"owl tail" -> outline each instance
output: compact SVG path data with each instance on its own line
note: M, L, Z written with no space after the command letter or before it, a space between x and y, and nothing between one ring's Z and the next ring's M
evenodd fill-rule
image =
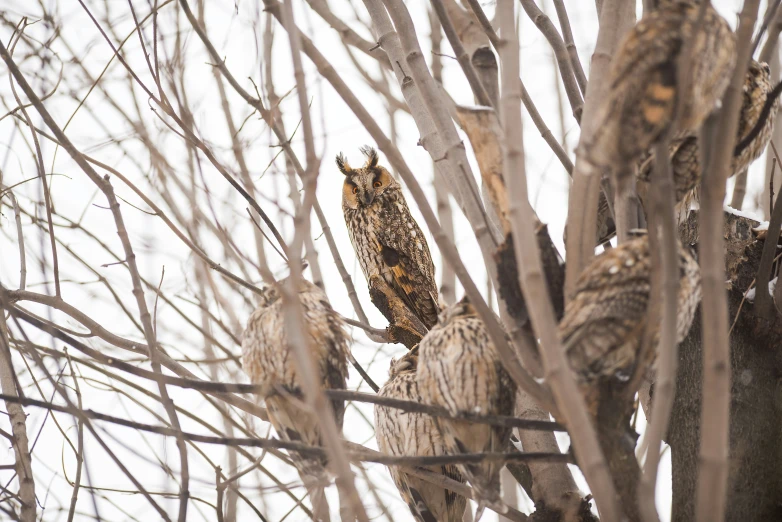
M483 499L478 501L478 506L475 513L474 522L479 522L487 506L489 507L494 511L500 515L508 513L508 507L500 501L491 501Z
M477 479L472 485L475 496L478 502L478 507L475 515L474 522L479 522L480 519L486 507L488 507L499 514L504 514L508 512L507 506L502 502L499 491L499 484L483 482Z
M475 514L474 521L475 522L479 522L482 516L487 505L485 501L479 501L477 509Z
M325 487L329 484L325 477L316 478L313 475L306 478L302 477L312 505L313 520L317 522L331 522L329 505L325 495Z

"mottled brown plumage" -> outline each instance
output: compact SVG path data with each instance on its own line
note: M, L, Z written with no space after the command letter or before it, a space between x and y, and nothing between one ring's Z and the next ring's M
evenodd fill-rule
M674 131L696 130L714 108L727 87L735 61L735 36L724 19L708 3L703 19L699 21L700 6L694 2L667 2L658 9L646 15L625 37L611 63L606 93L598 110L596 131L593 139L584 146L588 162L603 170L626 179L631 166L666 132L670 132L679 98L683 100ZM691 40L690 83L682 85L676 67L687 40Z
M294 357L289 348L285 331L283 306L279 285L288 283L281 281L264 289L258 306L249 319L242 337L242 365L252 382L261 386L260 396L265 400L270 421L281 439L299 442L314 446L322 446L321 432L315 415L304 405ZM324 292L318 286L303 280L298 294L309 330L309 345L319 373L321 384L325 389L345 389L348 372L347 366L348 340L341 317L332 309ZM291 452L290 456L311 496L314 510L320 520L328 520L328 507L323 496L323 487L328 484L325 458L315 458ZM341 430L345 408L343 400L332 400L337 427Z
M423 414L375 405L375 432L379 450L386 454L401 456L434 456L446 454L442 438L433 418ZM414 517L420 522L462 522L467 499L454 493L402 472L398 467L388 467L395 484ZM389 373L389 378L378 394L383 397L422 402L416 377L418 361L418 346L399 359L392 361ZM460 482L465 482L461 474L455 465L428 466L429 470Z
M693 197L697 201L697 195L694 191L701 180L697 134L691 134L672 141L669 150L677 203L684 201L685 211ZM743 99L737 135L737 144L744 140L757 123L764 105L773 88L768 65L751 60L743 88ZM778 97L774 101L768 116L756 137L744 148L738 154L734 154L729 175L733 176L748 168L750 164L762 154L771 137L779 102ZM646 159L639 169L639 195L643 197L648 190L648 186L653 168L654 160L653 156Z
M442 312L439 324L431 330L419 345L420 357L417 376L420 394L425 403L443 406L454 414L465 412L500 415L514 415L516 385L505 370L482 322L469 302L465 298ZM510 429L502 427L439 418L435 420L441 432L446 449L451 454L505 451L509 442ZM459 469L470 483L479 502L479 514L486 505L496 506L501 512L499 472L504 464L495 461L477 464L459 465Z
M597 236L596 244L601 244L611 239L616 234L616 226L609 207L608 201L602 189L599 194L598 205Z
M595 415L598 406L600 385L613 379L626 380L633 368L642 345L644 333L647 323L651 284L651 265L648 236L642 235L606 251L595 259L579 277L574 298L567 304L564 316L559 325L559 335L571 366L576 373L580 387L590 409ZM699 266L688 249L680 245L678 254L680 283L677 310L677 342L681 342L688 332L701 296ZM657 325L652 337L655 347L659 341L659 325Z
M386 169L378 164L378 158L376 150L366 147L361 149L368 159L362 168L352 169L342 154L337 157L338 168L345 176L343 187L342 206L351 241L367 281L370 282L372 276L382 276L401 299L426 327L430 328L436 324L439 311L438 295L433 263L425 237L410 212L399 184ZM393 317L386 318L393 323Z

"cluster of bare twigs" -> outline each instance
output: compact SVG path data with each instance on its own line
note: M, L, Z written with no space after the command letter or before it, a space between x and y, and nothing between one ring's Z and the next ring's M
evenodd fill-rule
M391 465L471 499L472 489L421 467L502 459L538 509L560 514L562 520L591 520L594 516L567 463L579 464L602 520L619 521L623 513L606 460L556 333L562 304L595 252L594 233L601 182L575 162L565 131L580 126L582 140L596 131L594 115L612 56L623 34L635 23L635 2L600 0L589 7L595 30L589 42L577 42L565 1L497 0L493 20L478 0L433 0L424 10L399 0L369 0L344 2L276 0L216 7L202 0L155 0L120 2L13 3L0 13L0 57L5 65L0 90L0 392L11 431L0 430L9 448L0 466L0 516L24 521L66 519L289 520L312 518L305 492L285 450L331 457L346 520L407 517L382 468ZM330 184L330 140L345 150L372 140L403 183L438 258L442 299L452 304L459 284L482 318L507 370L520 388L516 417L463 415L465 421L512 427L525 452L432 457L393 457L375 452L370 403L437 416L451 416L442 408L374 396L398 347L369 301L342 223L337 184ZM292 286L304 273L322 287L353 330L351 390L323 392L315 378L304 379L303 397L318 414L326 442L322 448L278 440L240 367L239 338L260 287L289 275ZM745 1L738 26L739 63L714 132L712 183L702 196L701 260L704 274L704 394L698 520L723 520L727 481L729 374L721 215L731 146L760 0ZM568 214L567 264L561 285L552 284L561 266L553 239L532 208L522 130L522 113L529 118L572 185ZM526 15L549 45L558 93L558 130L552 133L522 79L517 15ZM671 388L655 396L655 412L639 491L642 519L657 521L654 499L660 447L674 400ZM283 294L290 342L303 376L314 375L307 354L302 313L289 287ZM755 44L766 33L761 60L774 57L782 21L779 1L771 1ZM673 220L666 219L657 277L672 273ZM330 397L349 401L344 440L323 406ZM668 387L676 375L675 350L661 358L660 378ZM517 501L510 481L507 520L529 520ZM767 287L775 253L768 247L757 284ZM421 171L419 144L430 155L435 189ZM567 426L576 458L561 449L554 434ZM670 349L673 319L662 311L663 344ZM737 181L732 204L741 207L747 182L746 173ZM595 45L590 66L584 68L578 50ZM769 233L778 235L782 212L776 204ZM756 306L767 313L771 296L762 291ZM509 285L520 290L518 300L505 292ZM664 204L653 212L671 217ZM477 244L475 256L460 247Z

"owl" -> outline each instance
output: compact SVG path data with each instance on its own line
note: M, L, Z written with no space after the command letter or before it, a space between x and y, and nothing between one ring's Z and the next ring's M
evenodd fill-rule
M454 415L464 412L498 415L514 415L516 385L505 370L482 322L466 297L441 312L439 323L419 343L420 357L417 374L418 387L424 403L445 407ZM435 421L442 435L446 450L451 454L505 451L509 442L510 428L471 423L464 421L437 417ZM504 513L504 507L500 502L500 473L503 463L486 461L478 464L459 464L459 469L472 486L479 505L476 521L485 507L489 505Z
M616 227L608 201L602 189L599 193L597 216L597 231L595 240L597 245L601 245L607 242L616 235ZM567 243L567 224L563 232L563 242Z
M342 208L351 241L367 281L371 282L371 277L383 277L396 294L422 323L428 328L435 326L440 309L433 263L426 239L410 212L399 184L384 167L378 165L377 151L366 146L362 150L367 159L363 167L352 169L343 155L338 155L336 161L338 168L345 177L343 185Z
M651 286L651 264L648 235L641 235L601 254L587 267L578 279L574 298L566 305L565 314L558 327L558 332L570 365L576 374L579 386L593 415L597 414L601 385L616 379L626 381L637 361L647 323ZM701 297L700 275L699 266L689 249L679 244L678 255L679 291L677 301L677 343L682 341L688 332ZM655 347L659 340L659 324L652 336ZM652 361L640 361L651 366Z
M280 286L288 283L281 281L263 289L259 305L251 315L242 336L242 366L254 384L261 385L260 396L265 399L270 421L281 440L300 442L313 446L322 446L321 434L315 414L304 405L294 357L289 348L285 330L284 315ZM348 340L341 317L332 309L323 291L313 283L303 280L298 295L309 330L309 345L324 389L345 389L348 372L347 368ZM314 512L319 520L329 520L323 488L328 484L327 460L290 452L290 456L310 494ZM337 426L341 430L345 409L344 400L332 400L332 405Z
M375 405L375 426L377 443L380 451L387 454L401 456L437 456L446 454L442 438L431 416L407 411ZM418 522L461 522L466 507L466 499L452 492L406 474L396 467L389 467L393 480L403 499ZM416 377L419 349L417 345L400 359L392 361L389 373L389 379L379 391L379 396L418 402L422 402ZM461 474L455 465L429 466L429 470L460 482L464 482Z
M667 2L645 16L625 37L611 63L606 92L598 108L596 133L584 147L587 162L615 176L621 194L632 165L671 128L678 99L684 100L674 131L696 130L713 110L727 88L736 58L735 36L725 20L708 3L703 19L699 20L700 7L696 1ZM691 59L688 68L690 85L681 85L677 73L678 62L686 42L689 46ZM697 25L698 29L695 39L689 42Z
M770 140L779 103L776 93L772 93L772 84L768 65L751 60L743 88L743 98L737 136L737 149L734 153L729 173L732 176L744 170L756 159L760 156ZM698 199L695 190L700 182L701 176L697 134L691 134L672 141L669 150L677 202L684 202L683 206L686 211L691 199ZM654 164L653 156L640 165L638 176L639 195L643 197L647 191ZM767 102L771 108L766 110L766 116L755 136L749 136L758 122Z
M616 226L612 217L607 198L602 190L599 192L598 209L597 232L597 245L602 244L611 239L616 234Z

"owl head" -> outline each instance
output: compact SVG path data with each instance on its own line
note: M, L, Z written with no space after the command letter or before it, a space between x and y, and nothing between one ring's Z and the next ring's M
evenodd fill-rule
M281 296L278 286L279 282L271 285L263 287L260 292L259 299L258 308L268 308L279 300Z
M355 169L351 168L344 155L340 153L336 158L336 163L341 173L345 176L342 201L344 207L356 210L362 207L369 207L373 205L387 193L399 188L399 184L384 167L378 165L378 155L375 149L365 146L360 149L367 159L364 165L360 168Z
M469 300L468 296L465 294L461 300L446 308L438 315L438 323L441 325L447 325L457 318L468 317L472 316L477 317L477 312Z
M747 75L743 87L743 92L747 93L756 89L761 88L764 94L771 90L771 81L770 68L768 64L764 62L759 62L753 59L750 62Z
M282 295L280 286L287 283L288 279L287 277L272 284L268 285L260 289L258 308L267 308L275 304L280 300ZM299 294L313 294L315 297L324 299L327 306L330 306L322 289L313 283L303 278L302 277L298 291Z
M405 355L398 359L392 359L389 370L389 376L392 377L403 372L416 372L417 368L419 351L417 344L413 348L408 351Z

